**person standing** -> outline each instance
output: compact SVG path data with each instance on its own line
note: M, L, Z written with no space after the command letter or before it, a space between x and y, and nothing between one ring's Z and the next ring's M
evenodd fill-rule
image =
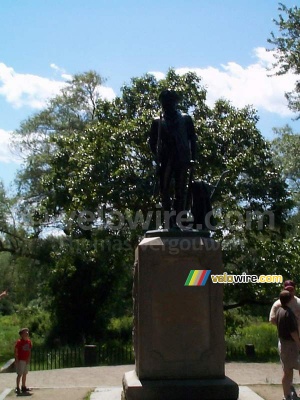
M278 347L281 362L283 370L282 383L284 398L288 400L292 399L292 392L293 388L292 384L293 378L293 369L299 370L300 364L299 357L300 343L297 320L293 312L290 307L290 304L292 300L292 294L287 290L283 290L280 294L280 299L281 304L276 313L276 322L279 340Z
M290 308L293 312L296 317L298 325L298 330L300 333L300 299L295 295L296 289L296 285L294 281L290 280L285 280L283 289L288 290L291 294L291 301L289 306ZM276 313L277 311L281 306L280 298L273 303L273 304L271 308L269 316L269 320L272 324L276 325Z
M284 283L284 288L282 289L289 291L291 295L291 299L289 305L289 307L295 315L298 327L298 331L300 334L300 299L295 295L296 289L296 285L294 281L290 280L286 280ZM276 314L278 310L281 306L281 302L278 298L273 304L270 311L269 320L271 323L276 325ZM293 386L291 391L295 392L295 388ZM299 376L300 374L300 365L299 367Z
M29 337L29 332L28 328L22 328L19 332L20 337L17 341L15 345L15 360L17 376L16 381L16 388L15 390L16 394L27 393L31 390L26 387L26 381L29 368L30 359L31 355L32 343ZM22 386L20 391L20 381Z

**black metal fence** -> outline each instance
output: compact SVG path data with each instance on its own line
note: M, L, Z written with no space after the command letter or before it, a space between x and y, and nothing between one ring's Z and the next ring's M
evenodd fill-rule
M65 368L110 365L118 365L133 364L135 363L133 348L131 344L100 344L96 345L89 345L78 347L65 347L54 349L47 349L43 347L38 347L34 346L32 350L31 363L31 370L44 370ZM226 351L226 361L245 361L249 360L256 361L268 361L277 360L278 356L276 348L273 352L266 350L266 354L256 350L253 345L242 346L244 345L237 346L227 342Z
M106 345L90 345L78 347L65 347L54 349L49 349L42 347L33 347L30 364L31 366L31 370L44 370L66 368L91 366L110 365L115 365L134 364L134 355L132 345Z

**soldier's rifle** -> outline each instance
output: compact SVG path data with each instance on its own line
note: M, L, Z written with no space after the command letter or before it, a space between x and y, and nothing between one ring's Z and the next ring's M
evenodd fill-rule
M159 180L160 175L161 163L162 139L161 141L162 125L162 112L160 112L160 115L158 125L158 132L156 146L156 155L155 160L156 164L155 179L154 186L153 195L156 196L157 188Z

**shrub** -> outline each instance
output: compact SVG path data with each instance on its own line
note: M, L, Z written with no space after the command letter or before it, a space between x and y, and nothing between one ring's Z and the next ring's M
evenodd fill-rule
M107 332L109 336L110 339L117 339L121 341L122 342L128 342L130 341L132 336L133 318L132 316L124 316L120 318L112 318L109 323L107 328Z
M18 333L19 329L19 320L18 315L14 314L9 316L1 316L0 321L0 363L3 364L10 359L14 357L14 346L16 341L19 337Z
M278 360L277 340L277 330L275 326L266 322L258 322L241 328L235 335L229 336L226 337L227 353L227 359L236 360L247 359L247 356L245 352L245 348L247 344L254 344L255 354L254 359L257 361L273 361Z
M20 306L17 311L19 318L20 324L19 322L20 327L25 326L29 328L31 338L35 344L43 344L48 335L51 327L51 323L50 314L37 304L31 303L28 307L24 307Z

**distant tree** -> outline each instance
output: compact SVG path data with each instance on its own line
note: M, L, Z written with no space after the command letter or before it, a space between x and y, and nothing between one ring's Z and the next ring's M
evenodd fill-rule
M16 220L17 216L14 209L16 200L8 196L2 182L0 182L0 252L6 252L12 254L21 254L23 250L25 238L24 233L20 228Z
M19 172L17 180L21 192L26 196L28 206L30 198L34 207L37 197L42 199L45 194L42 182L43 176L49 169L48 161L56 149L54 145L53 140L56 136L67 137L71 135L75 132L79 133L85 130L88 124L92 124L95 120L96 103L100 97L99 89L104 80L101 76L94 71L89 71L85 73L74 75L71 80L67 81L60 94L49 100L47 107L21 123L20 128L14 132L13 144L15 149L24 159L24 164Z
M51 272L47 283L51 297L50 307L53 317L53 328L49 335L50 342L56 339L67 344L102 340L106 338L105 332L111 317L119 317L131 313L131 268L133 264L134 248L126 238L121 235L115 236L104 230L93 232L91 239L79 238L65 238L59 247L51 253L50 261L53 266L50 268Z
M45 306L49 303L56 323L50 336L54 337L57 332L63 341L70 340L70 330L78 334L71 334L76 342L91 336L91 326L95 336L103 335L104 321L108 321L109 309L115 315L125 310L131 290L126 283L127 277L131 277L131 269L123 266L127 259L124 244L120 245L121 235L115 239L109 234L105 240L101 235L107 236L106 230L96 235L92 235L89 228L73 229L73 221L84 220L85 216L79 215L82 210L95 210L91 202L95 191L89 183L91 178L94 185L102 178L91 170L94 160L86 157L95 154L90 151L90 146L105 154L108 162L111 158L111 149L105 153L105 142L93 141L86 137L87 130L99 122L95 117L97 104L100 100L100 86L104 81L95 71L85 73L76 75L67 83L59 95L50 100L47 107L21 124L20 129L15 132L14 148L24 155L24 164L18 175L17 181L19 185L18 220L25 224L29 238L28 245L34 259L31 265L37 262L44 277L43 293L46 297ZM41 233L50 228L61 228L68 232L68 237L42 239ZM73 191L65 192L65 187L69 189L75 174L83 178L79 196L74 195ZM68 197L75 201L69 211L76 212L66 219L66 224L62 226L61 221L66 215ZM83 299L79 294L78 288L82 288L82 284L86 284L87 296ZM26 265L26 259L18 258L18 266ZM131 251L129 265L132 265L133 247L127 244ZM65 170L56 171L56 163ZM122 257L117 258L117 252L122 250ZM21 273L25 289L26 277ZM91 174L85 182L87 171ZM94 281L89 280L88 276L95 277ZM48 267L43 270L44 260ZM100 204L98 199L94 199L95 204ZM28 279L32 269L28 268ZM124 297L124 303L120 302L120 297ZM37 272L35 282L39 282ZM19 284L18 292L23 291ZM49 200L53 199L53 208ZM72 320L71 325L67 316ZM118 271L119 263L122 267ZM83 251L81 255L79 249Z
M276 74L279 75L286 74L287 72L291 72L297 75L300 75L300 9L296 6L289 8L279 2L279 11L283 13L279 13L279 19L274 21L279 30L279 34L271 32L271 37L267 41L274 46L276 61L273 66L276 70ZM288 101L289 107L292 111L298 113L297 119L300 118L300 81L297 80L294 91L286 93L286 97Z
M49 245L51 239L45 240L32 237L33 228L31 224L30 214L24 213L24 208L21 200L17 197L12 197L8 196L2 183L0 184L0 269L1 285L8 289L9 294L6 303L12 304L16 307L21 305L27 306L30 301L43 297L45 304L46 294L44 282L47 280L48 269L44 266L48 264L50 252L53 250L53 244Z
M283 177L286 181L288 185L290 194L294 202L294 208L289 222L292 223L294 230L299 232L300 224L300 156L299 152L300 144L300 134L294 133L290 126L287 125L281 128L274 128L275 137L271 143L272 149L274 153L274 159L276 164L280 169Z

